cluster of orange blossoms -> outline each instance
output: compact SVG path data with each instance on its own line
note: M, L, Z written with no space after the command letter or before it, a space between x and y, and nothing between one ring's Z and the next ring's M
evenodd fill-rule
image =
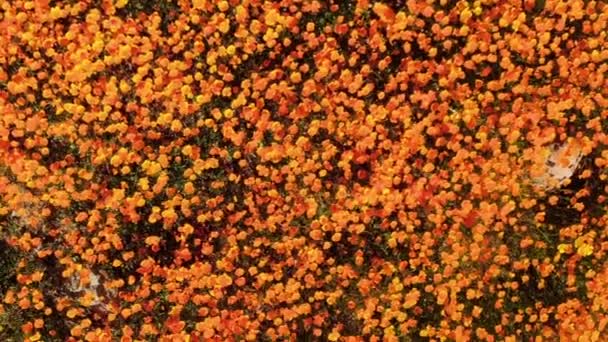
M270 341L303 339L329 341L597 341L608 338L608 170L608 3L594 0L403 0L399 1L275 0L13 0L0 2L0 341ZM575 173L559 187L540 187L548 149L573 144L582 156Z

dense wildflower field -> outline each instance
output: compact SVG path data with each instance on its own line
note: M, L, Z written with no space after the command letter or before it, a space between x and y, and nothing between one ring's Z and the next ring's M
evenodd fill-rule
M340 0L8 0L0 2L0 341L608 341L608 36L608 2L583 0L408 0L404 1Z

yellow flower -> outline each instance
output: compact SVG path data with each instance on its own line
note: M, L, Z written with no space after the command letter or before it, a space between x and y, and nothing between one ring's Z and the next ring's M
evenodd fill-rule
M80 304L86 307L90 307L95 301L97 296L95 293L90 290L87 290L82 297L79 298L79 300Z
M171 219L169 220L176 219L177 217L176 213L173 208L166 210L162 211L161 216L166 219Z
M192 2L194 10L195 9L201 9L205 7L207 3L207 1L205 0L193 0Z
M121 156L117 155L115 155L111 157L110 164L115 167L119 166L122 163Z
M166 125L173 121L173 117L171 113L163 113L158 117L157 122L160 125Z
M337 331L332 331L328 336L329 341L337 341L339 339L340 335Z
M115 2L115 6L118 8L122 8L126 6L128 2L128 0L118 0Z
M586 242L589 241L584 238L585 237L580 237L576 239L574 244L577 249L577 254L584 257L584 256L588 256L592 254L593 252L593 246Z
M120 91L123 93L127 93L131 88L129 84L124 80L121 80L119 86Z
M460 21L463 23L467 23L470 18L471 18L473 14L469 8L465 8L460 14Z
M173 132L177 132L181 131L182 127L183 127L181 121L177 120L173 120L171 123L171 129Z
M142 164L142 168L147 172L145 173L149 176L154 176L158 174L162 169L161 165L157 162L147 160Z
M593 246L590 245L585 243L586 244L583 244L577 248L577 254L584 257L593 254Z
M218 28L220 32L225 34L226 33L229 31L230 27L230 20L228 19L226 19L219 23Z
M149 189L149 183L148 179L144 177L144 178L139 179L138 184L141 190L146 191Z
M407 294L405 298L405 301L402 308L407 309L414 307L417 303L419 299L420 295L420 290L419 292L416 288Z
M67 317L71 319L75 318L78 314L78 311L74 308L72 308L68 310L66 316L67 314Z
M63 16L63 12L61 8L57 7L52 7L50 10L49 14L52 20L55 20Z
M217 5L218 9L223 12L227 11L230 7L230 6L227 1L220 1Z

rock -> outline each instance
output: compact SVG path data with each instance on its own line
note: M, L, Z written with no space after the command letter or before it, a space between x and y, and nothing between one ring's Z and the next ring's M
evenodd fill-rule
M571 178L581 161L583 156L581 147L574 140L570 140L560 146L557 145L547 148L547 150L545 161L545 170L544 174L538 177L534 178L534 183L544 189L550 189L562 186L567 180Z

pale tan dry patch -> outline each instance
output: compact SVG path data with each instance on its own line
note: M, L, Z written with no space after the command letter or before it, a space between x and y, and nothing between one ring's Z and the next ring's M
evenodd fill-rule
M581 145L572 139L560 146L556 145L551 147L547 147L542 151L544 163L541 167L543 171L542 174L533 178L535 185L545 189L551 189L560 187L570 180L583 157L583 153Z

